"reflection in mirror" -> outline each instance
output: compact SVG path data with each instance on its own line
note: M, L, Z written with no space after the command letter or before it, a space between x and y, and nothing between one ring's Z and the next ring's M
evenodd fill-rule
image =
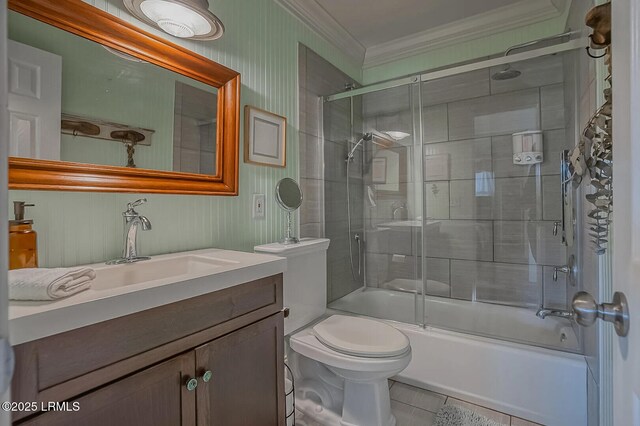
M216 175L217 153L217 89L168 70L17 13L10 11L9 16L10 144L10 156L93 164Z
M290 178L284 178L276 184L276 200L281 208L287 212L287 223L286 234L284 238L281 242L284 244L294 244L299 242L299 239L293 235L292 224L292 213L299 208L302 203L303 198L303 194L297 182Z
M216 115L217 103L216 94L176 80L175 90L174 117L174 137L173 170L177 171L215 175L216 143Z
M410 178L408 175L410 168L409 160L411 147L399 145L398 147L388 148L383 148L375 147L370 166L370 172L371 180L377 192L383 196L394 196L406 194L406 185Z

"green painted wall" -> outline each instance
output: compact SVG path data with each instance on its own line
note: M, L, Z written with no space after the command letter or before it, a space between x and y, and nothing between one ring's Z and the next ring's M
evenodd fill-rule
M527 27L437 50L393 63L363 70L360 65L339 51L271 0L210 0L211 8L224 22L227 31L220 40L200 43L171 39L201 54L242 73L242 106L250 104L287 117L287 169L278 169L245 164L240 159L240 195L236 197L219 197L156 195L145 194L150 203L138 209L153 222L153 231L141 233L141 248L143 254L157 254L209 247L214 247L250 251L254 245L277 240L283 233L285 217L274 202L273 191L277 181L286 176L296 177L298 173L298 141L297 46L300 41L355 79L367 84L504 51L508 46L562 31L566 20L565 16ZM10 191L10 201L23 200L37 204L27 214L35 220L35 228L39 233L41 266L67 266L101 261L119 256L122 242L122 212L126 202L139 198L134 194L111 194L33 191ZM94 0L89 3L148 30L146 26L133 18L123 9L119 0ZM267 193L266 219L253 221L250 211L253 193Z
M271 0L210 0L211 8L224 22L227 31L219 41L194 43L173 39L200 54L240 72L242 76L242 106L250 104L287 117L287 168L279 169L245 164L240 159L240 195L236 197L218 197L163 195L145 195L150 202L138 210L152 221L153 230L140 234L142 254L155 254L209 247L215 247L250 251L254 245L274 241L281 237L284 227L285 216L274 203L273 193L276 182L284 176L296 177L298 172L298 126L297 61L298 43L302 42L357 80L361 80L361 68ZM10 191L10 200L24 200L37 204L26 213L34 220L39 236L40 265L46 267L75 265L102 261L119 256L122 248L122 213L126 203L139 197L134 194L111 194L33 191ZM119 0L95 0L90 3L128 21L144 26L124 11ZM253 193L267 193L266 219L253 221L250 211Z
M363 69L363 84L366 85L395 78L474 59L498 54L505 51L509 46L564 32L569 8L567 7L565 13L555 18L519 28L461 43L433 50L426 53L373 67Z

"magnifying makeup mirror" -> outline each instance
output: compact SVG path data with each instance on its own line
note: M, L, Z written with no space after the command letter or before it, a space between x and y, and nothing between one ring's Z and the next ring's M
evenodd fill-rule
M296 211L300 206L302 204L303 196L302 192L297 182L290 178L284 178L277 183L275 192L276 194L276 200L280 207L287 212L287 225L286 234L281 244L295 244L299 242L299 239L293 236L292 223L292 213Z

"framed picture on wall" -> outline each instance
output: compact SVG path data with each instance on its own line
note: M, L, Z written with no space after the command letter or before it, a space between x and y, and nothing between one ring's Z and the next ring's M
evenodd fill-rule
M372 183L385 184L387 181L387 157L377 157L372 160Z
M286 167L286 118L261 109L246 105L245 108L245 133L244 162L275 167Z

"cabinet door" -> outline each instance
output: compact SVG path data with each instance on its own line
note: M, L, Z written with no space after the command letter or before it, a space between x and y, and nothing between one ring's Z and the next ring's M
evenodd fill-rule
M199 380L197 391L197 426L279 426L284 424L284 396L283 313L278 313L200 347L196 349L196 367ZM202 379L207 371L211 372L209 381L205 383Z
M143 425L164 426L195 426L195 390L187 390L186 381L194 376L195 368L194 351L176 357L85 395L69 403L71 408L74 402L78 402L79 411L58 412L48 411L22 424L27 425L67 426L72 425L113 426L139 426Z

